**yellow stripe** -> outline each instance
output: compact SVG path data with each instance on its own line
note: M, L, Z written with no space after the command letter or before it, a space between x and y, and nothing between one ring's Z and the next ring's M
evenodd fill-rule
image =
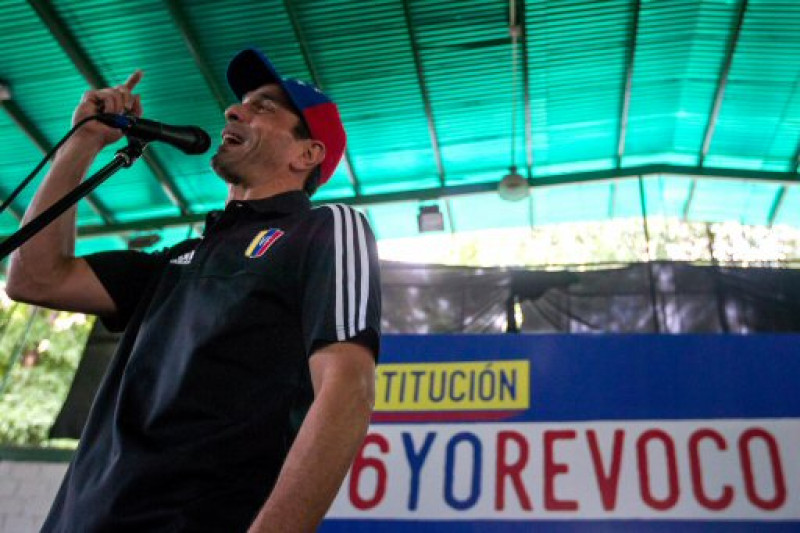
M530 405L530 369L528 360L506 360L502 361L482 361L443 363L382 364L377 367L376 412L411 411L469 411L492 410L516 410L527 409Z
M264 230L259 232L255 238L254 238L245 252L246 257L250 257L258 243L269 230Z

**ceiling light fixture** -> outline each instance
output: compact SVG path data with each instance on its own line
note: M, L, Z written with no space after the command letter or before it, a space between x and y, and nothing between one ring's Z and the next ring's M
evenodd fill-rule
M2 80L0 80L0 101L6 101L11 100L11 92L9 84Z
M145 233L133 236L128 239L127 243L130 250L141 250L149 248L157 243L162 239L158 233Z
M516 165L512 165L509 169L509 173L504 176L500 182L498 188L498 194L503 200L510 201L518 201L527 197L529 193L529 185L526 179L518 173Z
M501 180L498 186L498 194L505 201L519 201L529 196L529 185L527 180L517 172L516 159L516 103L518 90L517 81L517 55L518 39L521 33L521 29L518 24L516 14L516 0L509 0L509 30L512 42L512 73L511 88L512 92L511 99L511 161L508 173Z
M432 205L420 206L418 217L418 227L420 233L439 231L444 231L444 218L437 204Z

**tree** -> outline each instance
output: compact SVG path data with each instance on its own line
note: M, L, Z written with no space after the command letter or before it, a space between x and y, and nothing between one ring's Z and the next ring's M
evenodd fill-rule
M48 444L48 432L63 403L68 392L93 322L84 315L50 310L11 302L3 292L0 296L0 445L30 446Z

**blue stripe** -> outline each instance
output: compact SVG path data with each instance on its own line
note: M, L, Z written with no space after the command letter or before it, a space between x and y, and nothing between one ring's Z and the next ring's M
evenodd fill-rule
M256 246L253 250L250 257L258 257L264 253L263 247L273 236L276 233L277 229L272 228L267 231L261 238Z

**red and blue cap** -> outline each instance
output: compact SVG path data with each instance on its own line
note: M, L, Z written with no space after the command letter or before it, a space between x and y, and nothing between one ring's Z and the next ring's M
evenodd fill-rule
M249 92L266 84L275 83L281 86L304 121L313 139L321 141L326 146L326 155L320 166L319 186L328 181L334 172L344 153L346 142L346 136L338 109L335 103L316 87L298 80L281 77L268 58L256 49L250 48L241 51L230 61L227 71L228 84L236 96L240 100Z

